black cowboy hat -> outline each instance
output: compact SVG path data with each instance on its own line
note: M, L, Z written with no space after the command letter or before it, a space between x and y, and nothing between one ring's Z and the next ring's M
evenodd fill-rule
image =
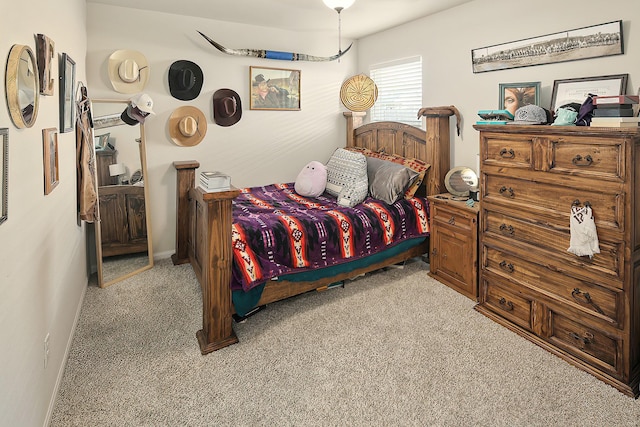
M195 99L200 93L203 83L203 73L200 67L193 62L186 60L179 60L171 64L168 73L168 80L170 92L173 97L177 99L186 101Z
M240 96L234 91L230 89L218 89L213 96L213 103L214 121L221 126L230 126L238 122L242 115L242 108Z

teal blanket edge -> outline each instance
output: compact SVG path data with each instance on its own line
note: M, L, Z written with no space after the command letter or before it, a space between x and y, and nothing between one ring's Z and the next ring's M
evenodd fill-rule
M353 261L315 270L311 270L280 276L278 280L287 280L292 282L313 281L340 274L350 272L356 269L368 266L399 254L421 244L425 238L417 238L404 241L396 245L381 252ZM236 312L240 317L244 316L256 307L261 297L265 284L261 284L253 288L247 292L240 290L236 290L232 291L232 301Z

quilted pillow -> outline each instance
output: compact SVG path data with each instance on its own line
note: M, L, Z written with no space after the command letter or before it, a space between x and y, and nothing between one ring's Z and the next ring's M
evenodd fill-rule
M367 197L368 191L367 162L366 158L363 154L349 151L339 147L332 155L327 164L327 175L326 192L336 197L338 205L352 207L362 202Z
M409 168L418 173L417 177L413 182L406 190L404 196L407 200L413 197L424 180L426 173L431 165L419 159L413 158L406 158L398 155L383 153L385 152L377 152L361 147L349 147L347 150L365 155L367 157L371 157L389 161L399 164Z
M367 169L369 185L369 193L372 197L383 201L388 204L392 204L402 198L410 184L420 175L415 171L398 163L391 162L373 157L367 157Z

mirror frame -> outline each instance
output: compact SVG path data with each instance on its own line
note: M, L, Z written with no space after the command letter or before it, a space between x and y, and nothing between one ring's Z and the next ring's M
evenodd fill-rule
M1 170L0 171L0 187L1 195L0 224L4 223L8 218L8 165L9 167L8 158L9 149L8 151L9 140L8 135L9 128L0 128L0 154L2 157L0 163Z
M466 166L457 166L448 171L445 177L445 186L449 193L458 197L468 197L470 194L470 188L478 186L478 177L474 170ZM459 177L462 175L469 172L472 174L472 179L473 183L470 183ZM461 179L464 184L464 188L462 188L455 186Z
M38 113L40 92L39 83L38 69L35 56L31 48L25 45L14 44L11 48L7 61L6 70L5 81L6 99L11 119L17 128L30 128L35 124ZM21 59L23 53L27 53L34 73L34 109L32 117L30 121L26 121L23 114L20 105L18 85L18 72Z
M100 219L94 223L98 283L99 287L103 288L121 281L147 270L151 269L154 265L151 220L151 216L149 206L149 192L148 183L146 180L144 184L145 212L145 217L147 232L147 252L149 260L148 264L123 275L107 281L104 280L103 269L102 248ZM140 159L142 171L147 175L145 127L143 123L138 124L140 136L136 140L139 144ZM95 112L93 105L97 103L122 104L122 111L129 105L130 100L110 99L91 99L92 106L91 110ZM100 218L100 205L98 202L97 206L98 214L98 218ZM94 159L96 155L94 146ZM99 198L99 189L98 191L98 200ZM98 182L96 175L96 183Z

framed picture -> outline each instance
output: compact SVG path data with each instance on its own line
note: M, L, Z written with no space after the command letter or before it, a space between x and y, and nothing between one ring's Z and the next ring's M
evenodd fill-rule
M300 110L300 70L294 70L277 68L251 67L250 68L250 91L251 95L250 110Z
M47 128L43 130L43 155L44 177L44 193L46 195L52 192L59 182L58 157L58 133L56 128Z
M624 50L623 45L622 20L610 22L511 42L474 49L471 51L473 72L475 73L561 62L623 54Z
M106 134L99 135L95 135L94 137L94 141L95 149L98 150L102 150L107 149L110 136L110 133L104 133Z
M0 225L8 219L8 165L9 167L8 158L8 128L0 128L0 205Z
M507 110L515 115L515 111L519 108L523 106L532 104L536 105L540 105L541 82L526 82L522 83L503 83L499 84L499 110Z
M59 68L60 72L59 81L59 93L60 127L60 132L63 133L69 132L73 130L74 122L74 104L75 96L74 92L75 84L75 63L66 53L62 53L60 59Z
M572 79L555 80L552 93L551 104L551 111L555 112L559 106L571 103L575 103L582 104L587 98L590 93L597 96L614 95L620 95L625 94L628 78L628 74L593 77L588 77Z
M125 125L125 122L121 118L121 113L115 113L117 114L112 114L98 117L94 117L93 120L94 129L99 129L121 125Z
M54 42L50 38L43 34L36 34L36 54L40 87L40 93L43 95L54 95L55 80L53 76L52 67L52 62L55 54L54 49Z

